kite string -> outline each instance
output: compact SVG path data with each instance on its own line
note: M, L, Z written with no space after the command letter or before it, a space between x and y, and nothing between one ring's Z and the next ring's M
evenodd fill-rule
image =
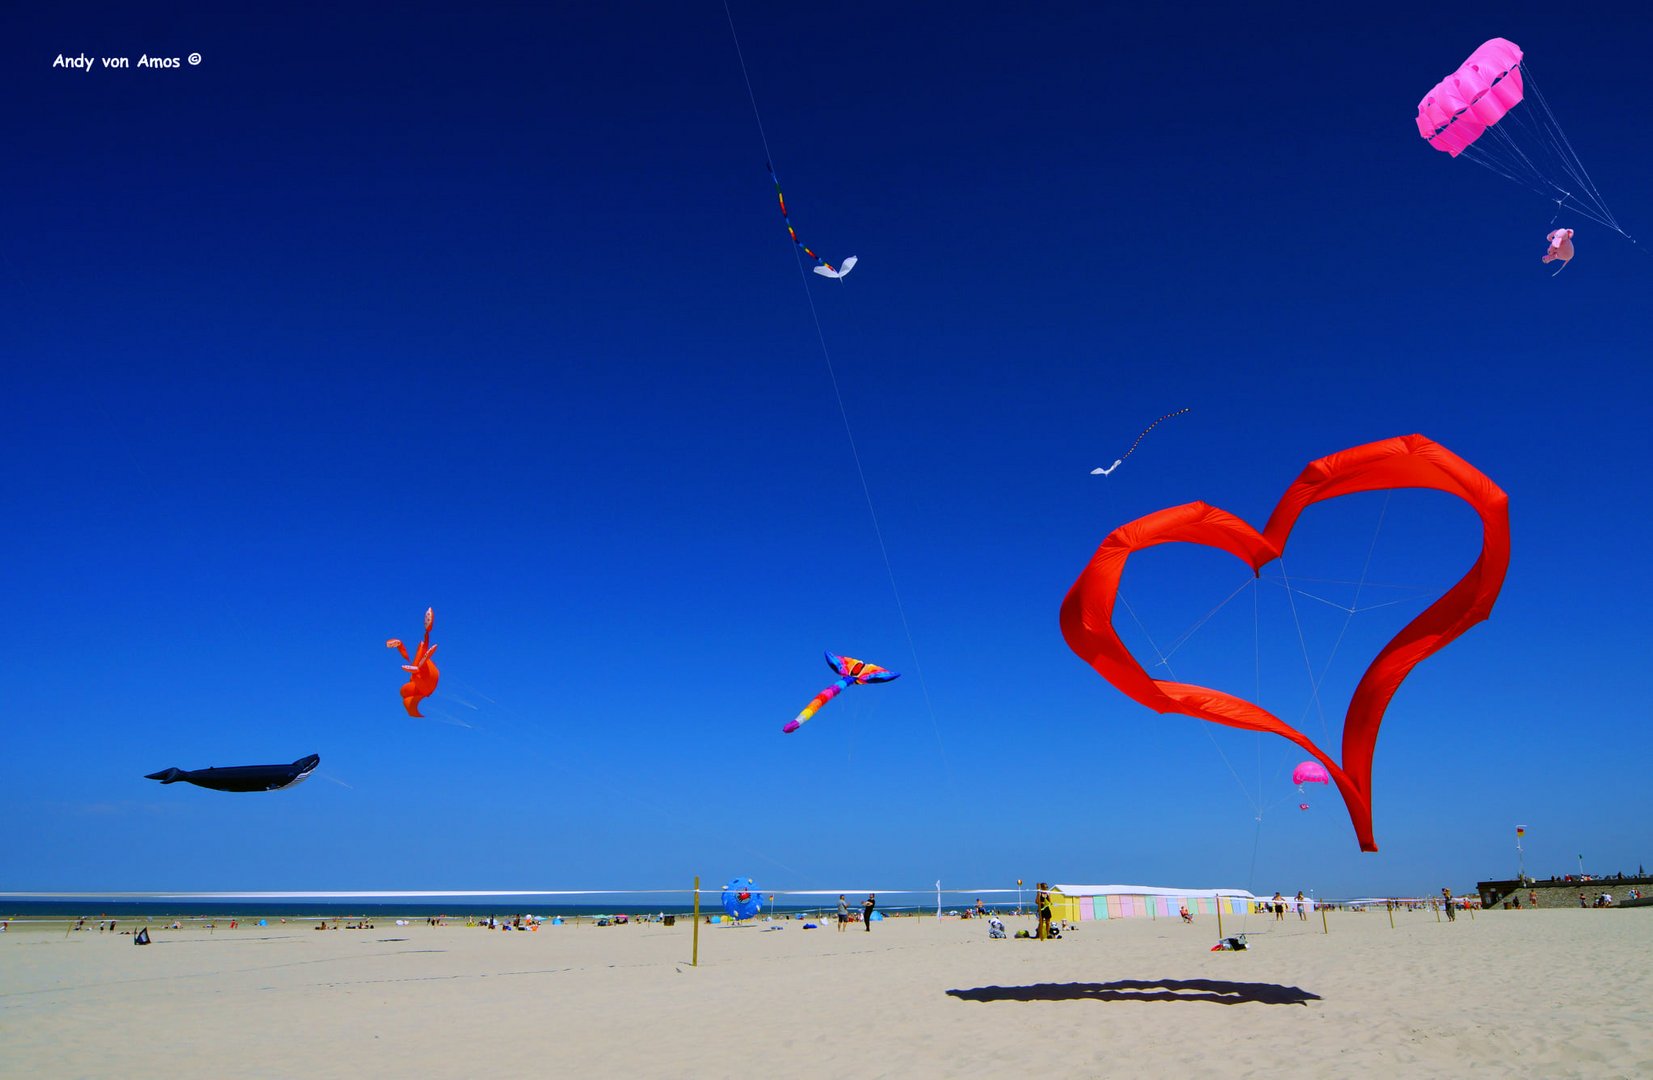
M931 695L904 605L851 424L844 399L810 287L811 283L802 258L795 249L794 253L803 288L832 386L867 508L906 639L913 658L914 672L918 679L950 786L955 782Z
M949 784L954 785L953 774L931 695L905 609L852 428L840 385L810 287L810 276L799 253L802 244L794 241L794 253L801 281L857 472L858 477L902 626L914 663L914 671L920 685ZM728 0L723 0L723 5L745 84L772 178L776 176L771 152Z
M1279 560L1282 578L1287 582L1286 592L1290 610L1294 620L1311 692L1311 701L1304 709L1305 714L1312 705L1319 717L1323 736L1329 743L1329 731L1319 693L1319 684L1316 679L1299 616L1294 601L1295 590L1290 585L1283 554Z
M1218 753L1242 792L1242 796L1251 806L1260 823L1262 810L1257 801L1253 799L1234 766L1215 739L1210 730L1211 725L1202 723L1200 727ZM1116 595L1140 630L1158 657L1158 666L1163 666L1174 680L1175 675L1167 657L1160 649L1157 644L1125 597L1122 591L1118 591Z
M1252 581L1254 640L1254 695L1252 700L1258 703L1262 702L1261 685L1260 644L1260 589L1256 587L1258 578L1254 577ZM1257 758L1259 802L1263 801L1264 795L1262 731L1255 732ZM1254 870L1256 853L1254 844L1253 865ZM1259 828L1261 823L1261 812L1259 812ZM1247 888L1251 891L1251 886L1248 882Z
M1635 243L1635 239L1621 229L1611 211L1567 137L1532 75L1530 64L1523 61L1522 68L1526 83L1530 87L1547 123L1543 128L1558 157L1574 179L1580 181L1611 227Z
M773 157L770 150L760 112L751 82L731 11L727 0L723 0L723 5L733 41L736 49L749 99L765 151L766 160L773 176Z
M443 698L451 698L475 712L496 714L507 721L507 728L515 726L517 739L513 742L510 731L431 714L430 719L470 729L485 737L501 740L514 747L512 753L519 753L523 742L533 746L553 737L553 733L531 718L523 715L486 694L473 685L448 675L443 677L449 688ZM671 820L680 815L681 808L674 809L657 802L642 787L628 787L612 770L602 769L598 775L614 790L627 790L629 796L659 814L662 820ZM568 777L582 781L592 780L590 766L577 769L563 762L560 755L552 754L539 758ZM731 843L755 858L772 864L800 878L801 872L764 851L757 850L738 839L732 839ZM488 702L492 709L484 710L464 699L468 693ZM428 703L442 699L430 698L424 705L428 713L438 712ZM541 739L523 738L530 734L538 734Z
M1325 663L1318 677L1314 673L1302 627L1292 595L1300 590L1292 586L1286 570L1283 552L1280 561L1281 572L1295 624L1311 688L1311 699L1297 719L1300 724L1311 706L1316 709L1320 718L1323 736L1330 742L1329 730L1319 692L1321 686L1329 674L1339 649L1355 614L1359 611L1359 597L1364 586L1393 494L1389 492L1385 497L1354 593L1352 606L1345 608L1331 603L1345 611L1345 617ZM1372 607L1389 606L1386 602Z

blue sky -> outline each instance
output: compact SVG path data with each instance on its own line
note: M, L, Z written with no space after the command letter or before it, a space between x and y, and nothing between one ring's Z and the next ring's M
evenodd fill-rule
M243 14L183 5L166 14L63 8L14 14L6 49L0 224L6 537L0 543L10 887L18 889L649 888L750 873L767 888L1013 886L1016 878L1359 892L1433 890L1515 870L1514 826L1526 824L1528 871L1629 870L1653 853L1646 817L1627 803L1653 747L1637 673L1645 662L1649 256L1587 221L1564 276L1538 265L1554 206L1417 139L1417 98L1491 35L1522 44L1575 147L1628 231L1653 234L1645 25L1630 9L1252 7L1230 16L946 5L733 6L770 147L801 237L829 260L862 260L843 287L801 273L780 221L723 8L715 2L602 9ZM1389 708L1374 767L1377 855L1361 855L1334 792L1298 812L1288 744L1140 710L1066 650L1055 619L1063 595L1109 529L1157 508L1201 498L1260 523L1305 462L1350 445L1416 431L1437 438L1510 493L1515 555L1495 616L1417 670ZM1290 721L1313 704L1304 670L1338 651L1306 730L1335 744L1347 693L1375 649L1474 561L1474 518L1448 499L1415 492L1355 498L1311 512L1287 556L1294 577L1370 582L1356 617L1266 582L1241 590L1173 659L1178 677L1252 692ZM1245 580L1222 556L1169 548L1132 561L1126 639L1147 660ZM234 797L142 779L157 768L289 760L316 751L324 774L288 794ZM388 637L411 637L432 605L444 681L420 721L403 715ZM899 682L850 690L795 736L779 729L827 681L826 647L904 672ZM202 56L179 70L54 71L56 54ZM814 300L889 561L888 573L804 289ZM1155 416L1186 406L1109 478L1096 477ZM1353 607L1353 586L1328 583L1321 598Z

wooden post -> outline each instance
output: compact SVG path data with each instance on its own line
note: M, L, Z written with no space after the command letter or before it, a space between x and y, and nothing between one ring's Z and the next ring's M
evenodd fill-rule
M1439 906L1433 905L1431 906L1435 906L1435 911L1438 924L1441 920L1441 914Z
M698 941L700 918L699 893L700 889L700 879L697 874L694 879L693 913L692 920L693 929L692 934L693 942L692 949L691 966L698 966Z
M1222 913L1222 906L1221 897L1217 896L1215 904L1217 918L1219 929L1219 939L1223 938Z
M1387 904L1391 928L1394 928L1394 904L1392 900L1387 903Z
M1321 908L1323 925L1323 934L1329 934L1329 928L1327 925L1326 909L1323 905Z

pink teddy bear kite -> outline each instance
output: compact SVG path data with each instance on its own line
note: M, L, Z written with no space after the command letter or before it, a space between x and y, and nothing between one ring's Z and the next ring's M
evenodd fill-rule
M1562 270L1573 257L1575 253L1572 241L1574 230L1570 229L1558 229L1548 234L1549 248L1541 261L1546 264L1559 259L1563 264Z

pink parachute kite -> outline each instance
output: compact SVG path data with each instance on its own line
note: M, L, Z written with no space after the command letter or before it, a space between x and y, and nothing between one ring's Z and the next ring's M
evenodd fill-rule
M1312 783L1329 784L1330 778L1324 766L1317 762L1311 761L1305 761L1295 767L1292 777L1292 782L1300 786L1305 783Z
M1514 42L1495 37L1479 46L1459 68L1431 89L1418 104L1417 121L1420 135L1436 149L1457 157L1524 99L1524 86L1520 64L1523 58L1522 50Z
M1302 762L1296 766L1292 775L1292 782L1296 785L1300 794L1304 792L1303 784L1308 783L1317 783L1329 786L1330 777L1324 766L1313 760ZM1305 811L1309 809L1309 805L1306 801L1299 804L1298 809Z
M1583 215L1633 240L1619 225L1532 76L1530 64L1519 46L1503 37L1481 43L1459 67L1429 90L1417 104L1416 123L1420 136L1434 148L1456 158L1462 156L1553 201L1559 210Z

